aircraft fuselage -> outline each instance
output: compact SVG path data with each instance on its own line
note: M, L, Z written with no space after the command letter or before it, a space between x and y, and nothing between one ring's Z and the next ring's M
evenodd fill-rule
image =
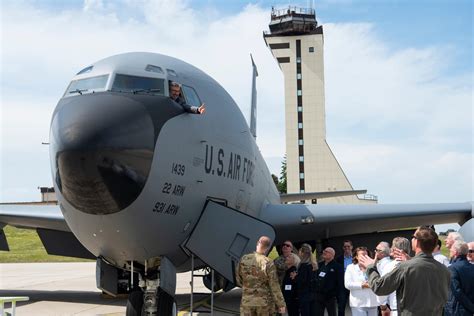
M92 65L76 75L54 112L51 125L51 160L54 184L65 220L79 241L94 255L101 256L118 267L131 260L140 261L161 256L167 256L177 268L186 269L189 256L180 246L187 238L197 222L206 201L211 199L225 203L230 207L257 217L262 207L269 203L279 203L279 196L262 157L240 110L228 93L213 79L193 66L168 56L148 53L128 53L107 58ZM207 109L205 115L195 115L184 112L181 106L168 97L168 85L170 80L182 83L187 102L204 102Z

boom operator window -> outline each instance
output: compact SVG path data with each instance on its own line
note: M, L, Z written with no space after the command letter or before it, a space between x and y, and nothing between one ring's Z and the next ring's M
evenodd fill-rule
M145 77L129 75L121 74L116 74L112 87L112 91L127 92L135 93L138 92L146 92L155 94L164 95L164 79L158 78Z
M90 93L98 91L104 91L106 87L107 82L109 75L108 74L104 75L96 76L93 77L75 80L71 81L71 82L65 92L64 97L69 96L80 94L81 95L85 93Z
M201 106L202 102L200 101L199 97L193 88L185 85L182 85L182 92L184 96L187 103L188 104L192 106L197 106L197 107Z

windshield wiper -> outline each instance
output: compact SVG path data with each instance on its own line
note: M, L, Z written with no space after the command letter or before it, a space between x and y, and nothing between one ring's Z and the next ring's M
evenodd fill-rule
M84 94L82 93L89 90L87 89L77 89L69 91L70 94L75 93L79 93L80 95Z
M132 93L135 94L142 92L148 93L161 92L161 90L156 88L152 89L138 89L132 90Z

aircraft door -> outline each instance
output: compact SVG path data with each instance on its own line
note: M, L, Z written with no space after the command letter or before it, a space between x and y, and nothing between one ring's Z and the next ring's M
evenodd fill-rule
M200 218L185 246L190 251L208 265L228 280L235 283L235 269L241 257L245 254L255 251L257 240L264 235L270 237L273 241L275 238L275 232L273 227L267 223L234 209L219 204L212 201L208 201L205 206Z

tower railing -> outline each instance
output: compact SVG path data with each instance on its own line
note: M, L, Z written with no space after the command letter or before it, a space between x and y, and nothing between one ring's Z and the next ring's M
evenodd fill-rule
M287 16L310 15L315 16L315 10L311 8L302 8L294 6L288 6L287 8L283 9L278 9L272 8L271 17L272 21L274 19L278 19L282 18L286 16Z

